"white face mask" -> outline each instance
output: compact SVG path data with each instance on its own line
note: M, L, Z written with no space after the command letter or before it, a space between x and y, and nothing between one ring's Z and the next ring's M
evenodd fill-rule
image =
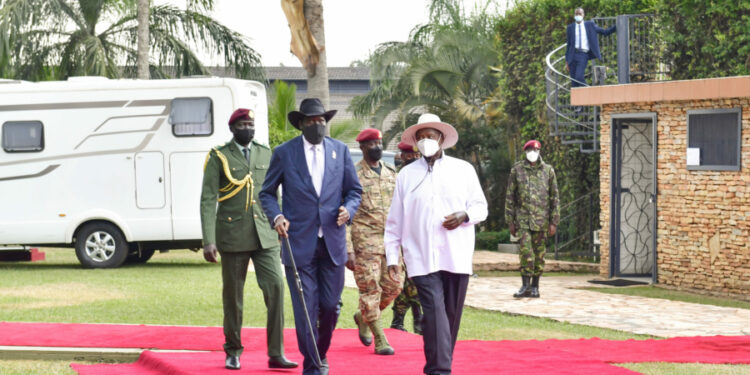
M529 162L534 163L538 160L539 156L539 151L530 151L526 152L526 157Z
M418 141L417 146L422 155L426 157L430 157L434 155L439 151L440 147L437 141L429 138L425 138Z
M577 23L579 23L583 21L583 16L579 15L575 15L574 18Z

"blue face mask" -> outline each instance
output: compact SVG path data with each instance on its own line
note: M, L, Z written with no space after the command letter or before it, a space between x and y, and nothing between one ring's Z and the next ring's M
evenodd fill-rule
M577 15L575 15L574 18L577 23L579 23L583 21L583 16Z

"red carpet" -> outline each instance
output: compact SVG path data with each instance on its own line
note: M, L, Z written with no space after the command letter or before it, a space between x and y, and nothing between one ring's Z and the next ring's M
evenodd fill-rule
M615 341L597 339L528 341L461 341L457 343L453 368L455 374L577 374L634 374L630 371L608 363L647 362L686 362L750 364L750 336L717 336L713 337L688 337L659 340L637 340ZM0 322L0 345L15 346L92 347L159 349L166 350L199 350L211 352L184 353L144 352L138 361L132 364L71 365L81 374L117 375L122 374L199 374L238 373L223 369L222 332L221 327L191 327L91 324L12 323ZM389 340L396 350L397 355L385 357L373 355L372 348L365 348L359 343L356 329L336 329L328 357L333 373L337 375L371 373L374 368L394 375L421 374L424 361L421 336L388 329ZM264 329L246 327L243 331L243 339L246 350L241 359L245 373L297 373L301 370L269 370L266 365ZM290 359L301 362L293 328L284 331L287 355Z

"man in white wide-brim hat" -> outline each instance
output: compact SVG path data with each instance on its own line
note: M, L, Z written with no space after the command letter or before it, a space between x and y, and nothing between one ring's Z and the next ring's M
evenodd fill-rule
M386 224L384 236L388 269L392 278L400 275L399 257L402 249L404 262L412 280L416 284L423 311L423 337L426 362L424 374L450 374L453 354L460 323L469 277L472 273L472 260L475 238L473 226L487 218L487 202L473 166L465 161L445 155L443 150L454 146L458 140L458 135L454 127L441 121L435 114L424 114L419 117L418 123L407 128L402 135L402 141L416 144L423 158L404 167L398 175L395 189Z

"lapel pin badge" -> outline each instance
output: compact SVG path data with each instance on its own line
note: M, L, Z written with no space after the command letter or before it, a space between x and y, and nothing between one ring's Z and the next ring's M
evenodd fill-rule
M332 151L332 158L335 159L336 159L336 152L334 151Z

